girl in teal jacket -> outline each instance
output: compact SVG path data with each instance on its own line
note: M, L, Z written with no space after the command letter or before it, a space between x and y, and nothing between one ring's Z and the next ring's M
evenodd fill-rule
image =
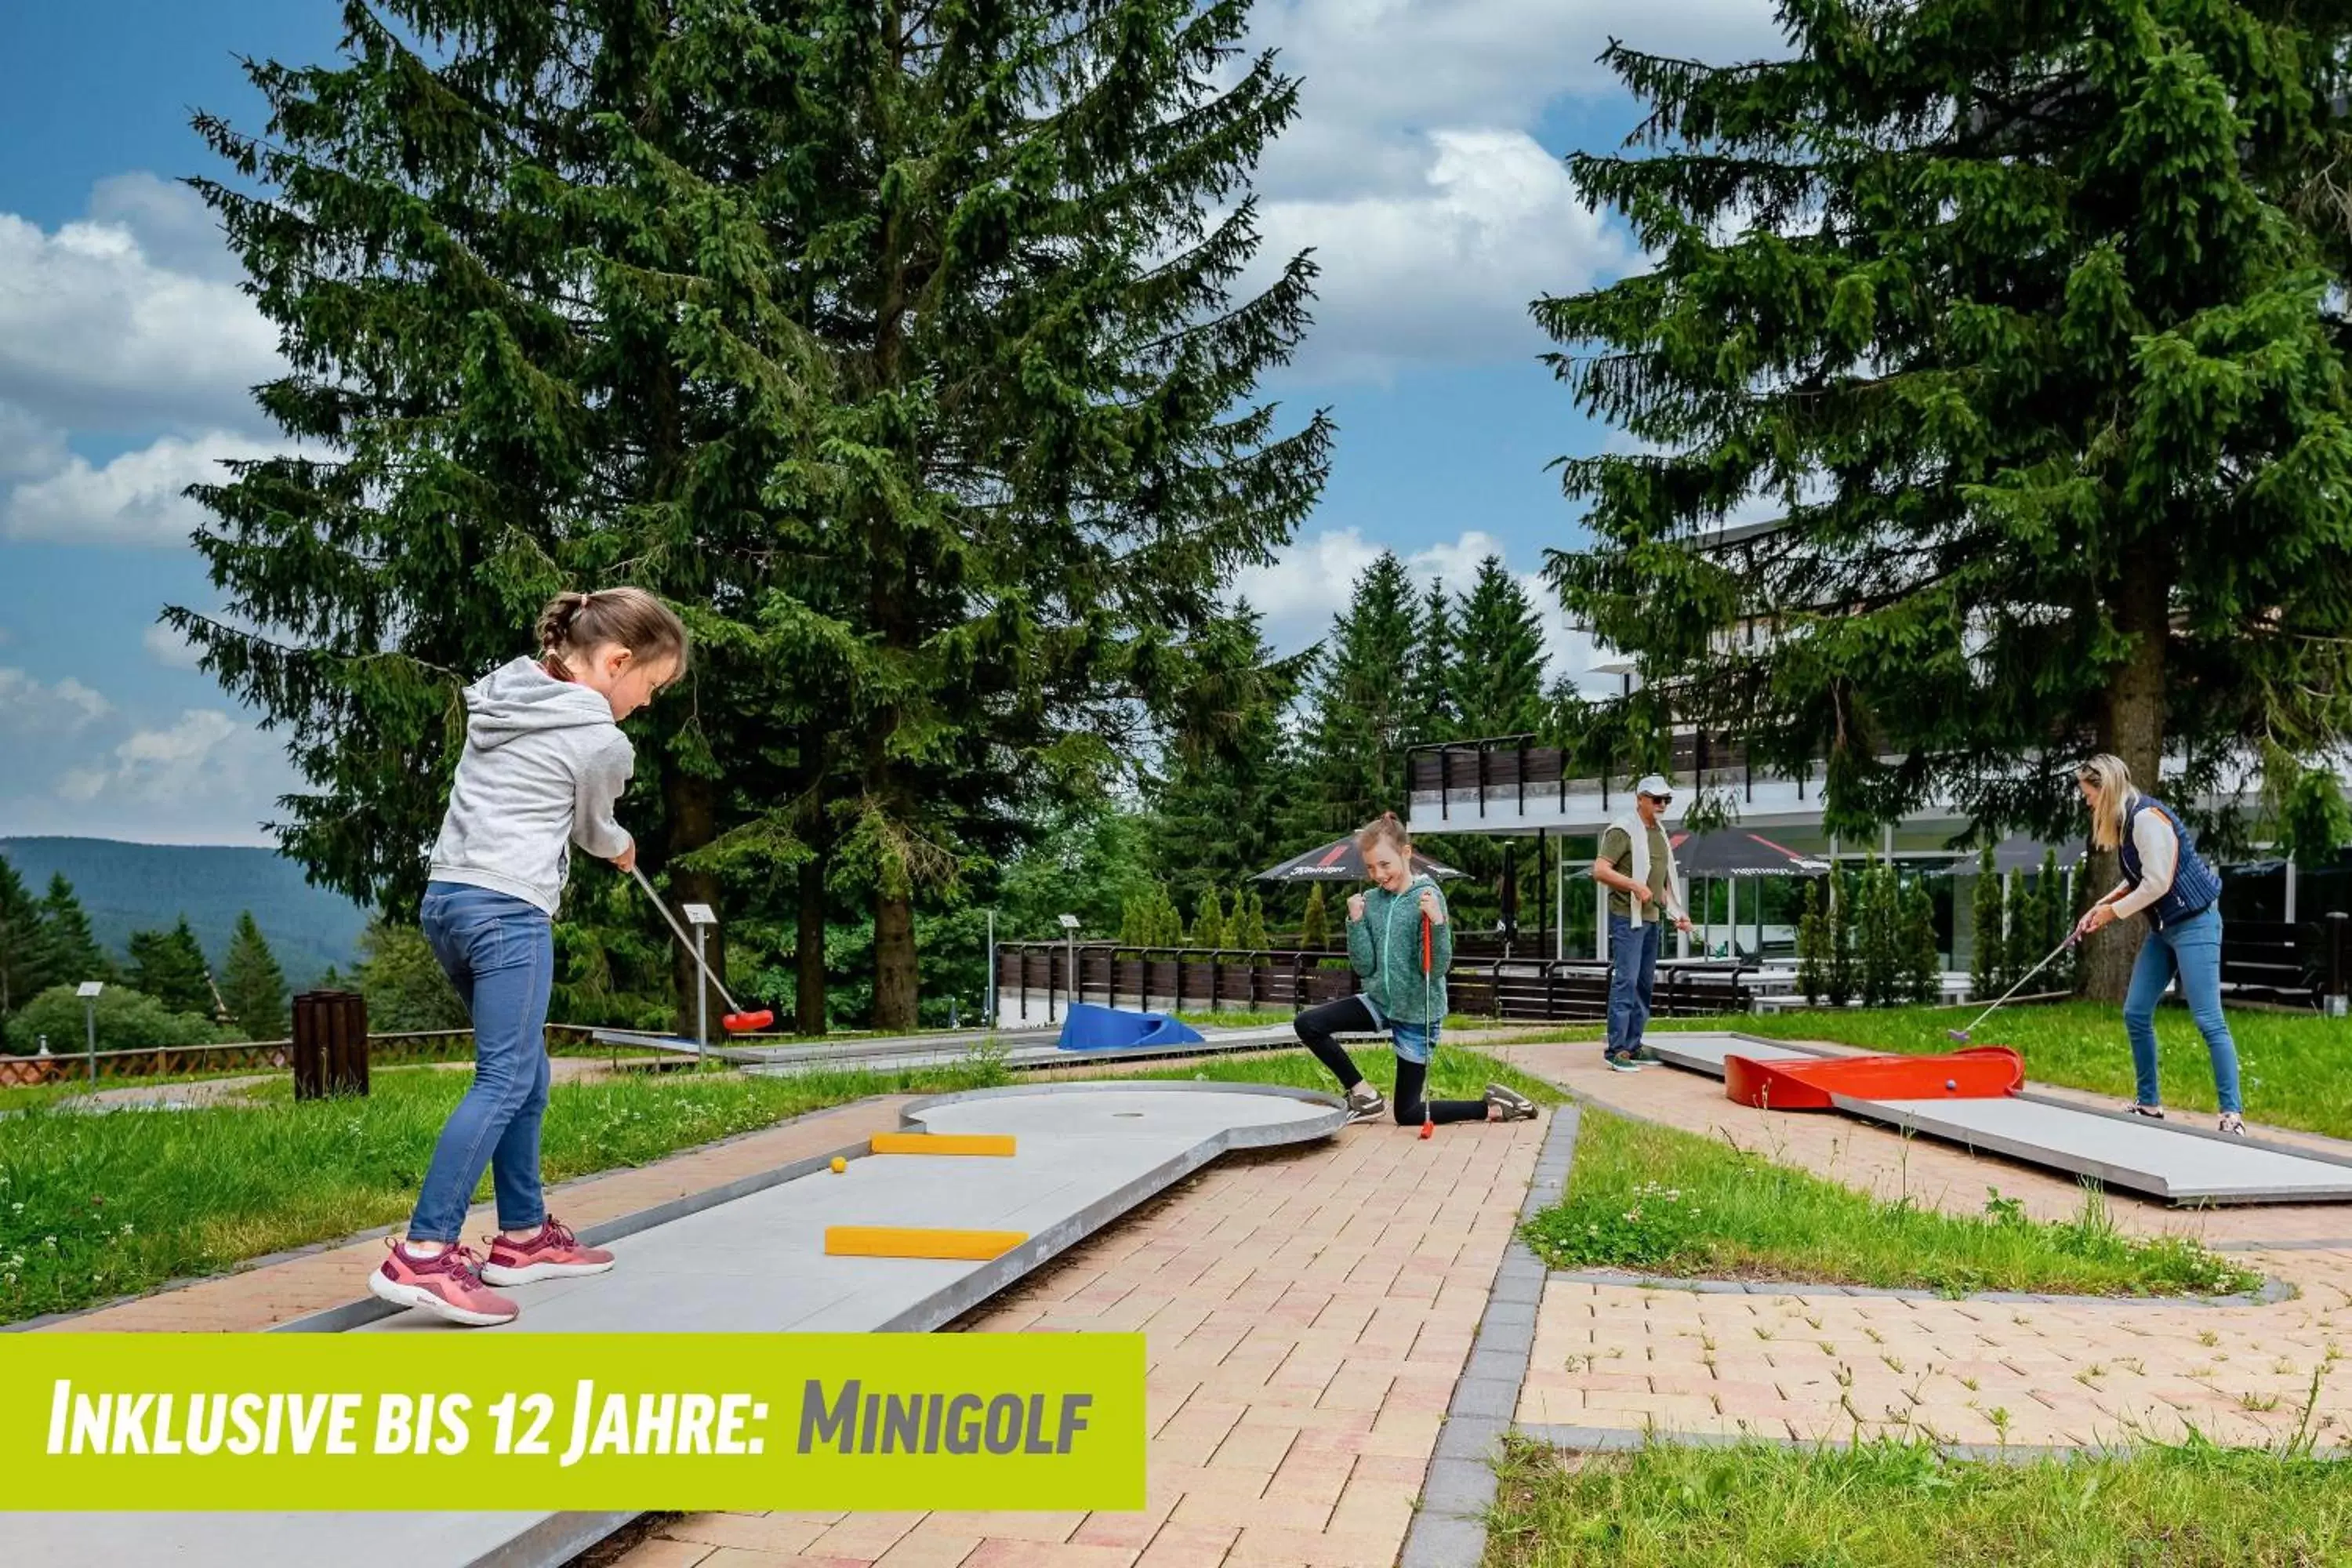
M1388 1101L1363 1077L1335 1036L1388 1032L1397 1058L1395 1119L1399 1125L1532 1119L1538 1110L1534 1103L1504 1085L1488 1083L1483 1100L1423 1100L1428 1068L1448 1005L1445 978L1452 953L1452 930L1444 898L1431 878L1412 872L1410 839L1394 814L1385 814L1357 835L1371 889L1349 900L1348 939L1350 959L1362 984L1360 994L1307 1010L1295 1020L1298 1038L1337 1076L1347 1097L1350 1123L1375 1121L1388 1113Z

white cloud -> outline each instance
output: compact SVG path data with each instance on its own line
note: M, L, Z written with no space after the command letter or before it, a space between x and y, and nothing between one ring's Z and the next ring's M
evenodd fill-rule
M181 182L165 180L143 170L102 178L94 186L87 205L87 218L91 223L127 230L136 239L143 255L165 270L233 284L243 278L242 265L228 247L216 217L194 190Z
M112 710L103 695L69 676L47 686L19 668L0 668L0 731L14 735L46 740L73 735Z
M160 622L148 627L142 637L142 644L149 655L158 663L169 668L194 669L198 666L198 652L176 628Z
M191 709L169 728L136 730L96 764L69 768L58 776L55 793L68 802L85 805L104 796L124 804L157 804L184 794L214 792L244 784L267 745L266 739L221 710Z
M1311 246L1320 268L1312 330L1294 374L1318 380L1386 379L1406 363L1464 363L1531 358L1549 345L1527 313L1529 302L1542 293L1580 288L1611 275L1632 257L1625 237L1580 202L1563 164L1521 131L1486 129L1434 131L1426 137L1427 162L1418 189L1377 191L1337 199L1266 202L1261 264L1270 267Z
M92 207L108 216L64 225L52 233L15 215L0 214L0 400L41 411L43 418L77 429L131 429L158 425L260 427L248 388L280 373L276 330L213 261L205 261L189 231L196 219L184 209L194 197L143 176L102 184Z
M209 515L182 491L199 480L223 481L227 478L222 459L264 457L279 448L224 432L213 432L190 439L169 436L97 468L77 454L47 475L16 484L0 512L0 533L13 538L77 543L117 543L162 546L183 545Z

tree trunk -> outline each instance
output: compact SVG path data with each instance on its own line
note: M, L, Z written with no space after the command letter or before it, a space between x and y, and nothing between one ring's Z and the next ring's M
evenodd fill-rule
M667 829L669 907L691 941L695 931L685 921L682 905L697 901L719 909L719 885L710 872L687 869L676 864L678 858L710 842L715 835L715 792L711 781L683 773L673 765L665 771L664 788ZM693 954L681 947L673 960L674 994L677 1001L677 1030L690 1036L696 1027L698 977ZM710 927L704 952L711 974L723 977L726 972L725 926ZM719 1020L730 1009L714 986L705 999L712 1040L723 1037Z
M2164 690L2168 627L2168 586L2164 574L2151 563L2142 563L2136 573L2127 568L2113 607L2117 627L2135 638L2132 654L2112 672L2097 737L2101 749L2120 758L2129 769L2136 785L2151 794L2158 792L2165 719ZM2079 972L2081 994L2095 999L2121 1003L2146 930L2144 920L2116 921L2085 941ZM2120 861L2116 851L2093 849L2084 871L2095 899L2120 881Z
M798 933L796 942L796 1030L803 1036L818 1036L828 1032L824 944L826 930L825 858L820 854L802 862L799 870Z
M911 897L884 889L877 890L875 901L875 952L874 1028L884 1033L913 1031L918 1026L919 990Z

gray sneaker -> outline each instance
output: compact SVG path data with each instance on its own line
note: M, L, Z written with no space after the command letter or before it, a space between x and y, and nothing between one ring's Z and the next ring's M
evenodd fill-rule
M1533 1101L1507 1086L1489 1082L1485 1088L1485 1100L1495 1120L1507 1121L1536 1119L1539 1110Z
M2248 1136L2241 1114L2234 1112L2223 1112L2219 1117L2217 1131L2225 1135L2242 1137Z
M1388 1104L1383 1095L1368 1082L1360 1082L1347 1094L1348 1124L1356 1124L1384 1119L1388 1114Z

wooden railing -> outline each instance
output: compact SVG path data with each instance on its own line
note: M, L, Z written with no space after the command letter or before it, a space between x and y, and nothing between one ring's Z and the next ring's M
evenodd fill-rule
M1039 942L999 944L996 976L1000 1008L1015 1008L1025 1018L1042 1007L1047 1023L1071 1000L1138 1009L1296 1011L1357 993L1360 982L1344 953L1310 950L1205 950ZM1447 979L1453 1012L1516 1020L1575 1021L1606 1016L1609 967L1595 961L1488 958L1457 959ZM1661 964L1654 1010L1667 1016L1746 1012L1751 1002L1743 968L1727 963Z

